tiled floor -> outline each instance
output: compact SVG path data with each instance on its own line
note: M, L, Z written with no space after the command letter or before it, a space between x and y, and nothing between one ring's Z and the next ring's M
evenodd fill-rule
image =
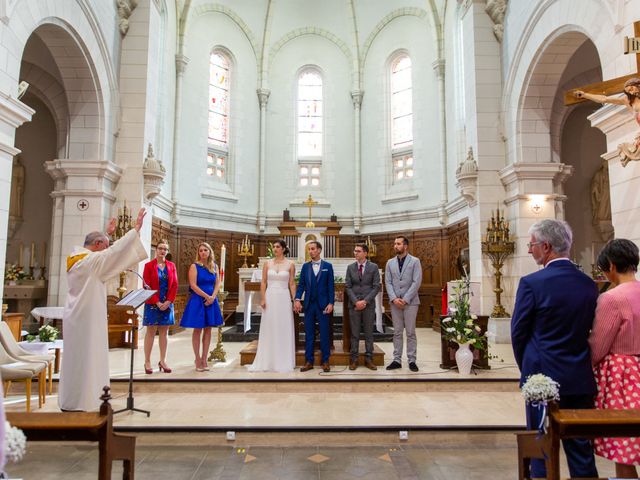
M440 480L511 480L517 478L515 440L512 434L499 433L474 435L461 434L458 440L450 434L439 444L437 438L411 444L384 442L378 445L337 446L329 445L301 446L223 446L207 445L206 438L202 437L202 445L177 445L166 435L150 444L139 437L135 475L138 480L152 479L193 480L293 479L300 480L353 480L357 479L376 480L415 480L419 479ZM54 445L34 442L29 445L29 452L20 464L8 466L12 478L47 480L54 479L95 480L97 470L97 447L87 444L70 444ZM600 476L613 475L612 464L598 458ZM121 465L116 465L112 478L121 478ZM291 437L291 444L297 443Z

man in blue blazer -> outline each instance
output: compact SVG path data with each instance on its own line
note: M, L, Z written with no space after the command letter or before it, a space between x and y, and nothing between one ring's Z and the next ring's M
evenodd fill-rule
M319 325L321 349L322 355L321 359L323 371L330 372L329 360L331 344L330 331L330 324L334 301L334 274L332 265L320 258L322 247L318 241L311 241L309 245L310 262L303 264L300 274L294 306L294 310L298 313L303 310L301 300L304 294L305 353L306 364L300 370L304 372L313 369L314 357L315 329L316 321Z
M538 265L545 266L540 270L521 278L516 295L515 307L511 325L512 344L516 360L521 372L521 386L531 374L541 373L560 383L560 408L585 409L594 408L593 398L596 391L596 386L591 366L588 338L593 322L598 292L593 280L576 268L568 257L572 242L572 231L566 222L550 219L546 219L535 224L529 229L530 239L528 250ZM563 441L571 477L598 477L591 442L583 439L571 439ZM537 429L541 419L539 409L527 405L527 429ZM546 478L544 461L534 459L531 463L531 477L536 478Z

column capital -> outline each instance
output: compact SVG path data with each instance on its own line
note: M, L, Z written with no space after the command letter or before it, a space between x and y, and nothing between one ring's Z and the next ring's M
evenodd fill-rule
M263 109L266 107L270 94L270 89L260 88L255 91L256 92L258 96L260 104L260 108Z
M352 101L354 108L359 108L361 105L364 93L364 91L360 90L353 90L350 92L351 94Z
M178 74L183 74L189 62L189 58L182 54L176 54L175 56L176 70Z
M438 79L440 79L444 78L445 74L445 70L446 62L444 58L439 58L441 59L436 60L432 63L432 67Z
M26 122L30 121L35 110L22 102L3 92L0 92L0 122L3 122L13 128L17 128Z

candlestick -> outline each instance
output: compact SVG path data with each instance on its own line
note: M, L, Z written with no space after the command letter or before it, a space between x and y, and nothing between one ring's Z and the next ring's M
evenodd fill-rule
M35 259L35 243L33 242L31 242L30 258L29 263L29 267L34 267Z
M43 242L42 251L42 258L41 265L42 267L46 266L46 242Z
M224 244L223 244L221 248L220 272L221 278L221 290L224 290L224 282L225 280L224 275L225 271L226 255L226 248Z
M17 262L17 266L22 266L23 264L23 244L24 243L20 242L19 247L19 252Z

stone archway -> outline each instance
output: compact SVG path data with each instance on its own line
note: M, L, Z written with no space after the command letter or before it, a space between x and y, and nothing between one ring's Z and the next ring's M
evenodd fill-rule
M82 245L84 233L102 228L115 198L113 191L122 171L104 156L111 155L107 137L108 123L103 88L85 42L70 25L58 19L51 19L51 23L44 23L36 27L26 41L21 60L19 81L27 81L30 85L24 98L25 103L33 106L36 111L32 125L25 125L16 130L16 146L27 151L33 150L32 139L41 136L49 138L52 130L54 135L49 142L41 142L42 151L35 153L31 151L28 168L46 169L48 180L36 196L44 194L38 215L25 212L27 217L37 218L41 226L36 232L25 223L23 236L30 232L29 237L16 240L29 245L33 242L37 245L36 252L42 252L46 241L46 265L48 284L48 296L46 303L50 305L62 305L66 294L65 258L76 245ZM10 242L8 254L12 253L16 242ZM47 220L38 218L45 212L49 212ZM32 178L39 178L35 173L31 173ZM46 235L46 240L38 238L42 235ZM37 121L47 117L49 121Z

